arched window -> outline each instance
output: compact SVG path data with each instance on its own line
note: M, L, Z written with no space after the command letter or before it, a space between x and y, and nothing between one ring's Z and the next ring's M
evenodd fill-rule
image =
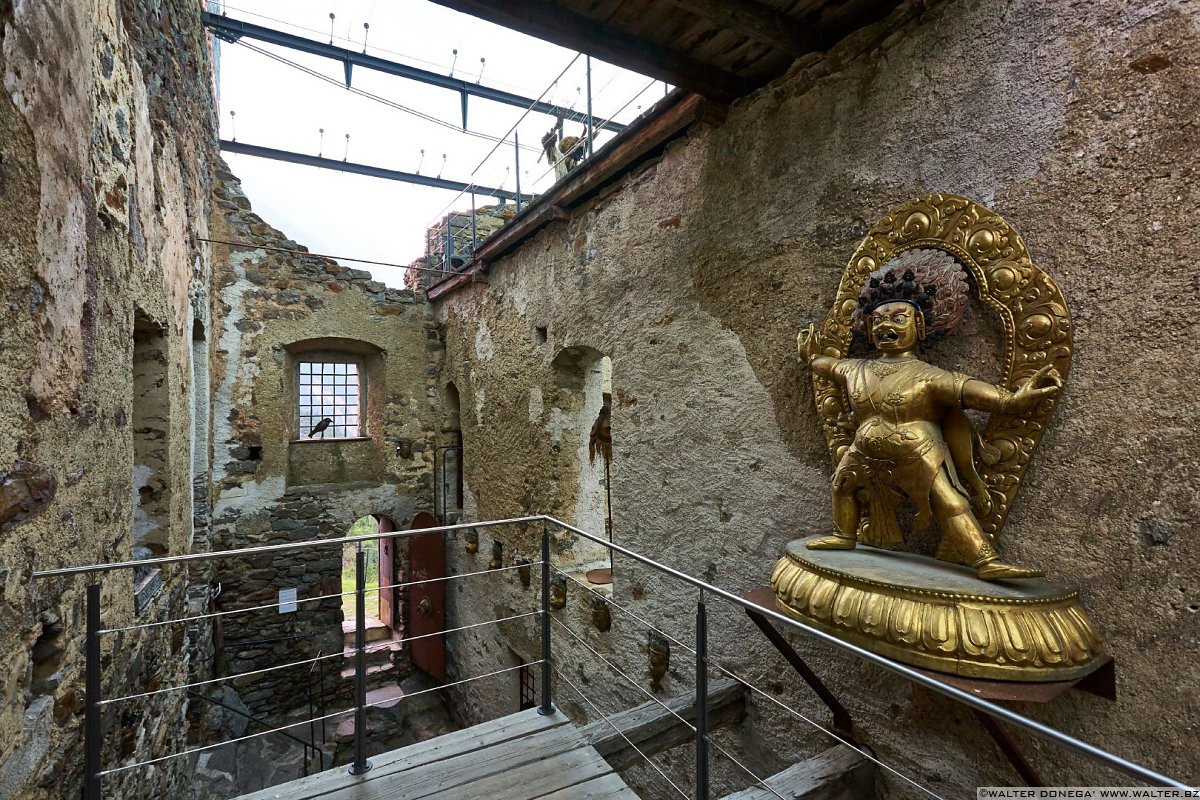
M376 434L371 430L372 406L383 401L371 399L379 394L374 384L382 379L382 351L373 345L357 340L338 338L321 338L297 342L287 346L292 366L294 440L301 441L363 438Z
M170 439L171 407L168 380L168 349L165 329L138 310L134 317L132 372L133 385L132 422L133 456L132 473L134 530L131 555L135 561L167 555L171 541L171 466ZM135 606L140 613L161 586L160 570L134 569Z

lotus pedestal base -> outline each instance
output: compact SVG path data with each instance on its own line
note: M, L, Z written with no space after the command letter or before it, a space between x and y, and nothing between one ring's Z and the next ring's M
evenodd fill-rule
M1073 590L1039 578L988 582L979 580L972 569L919 555L860 546L848 551L806 549L805 543L819 537L790 541L771 578L778 609L787 615L884 656L925 669L979 679L1034 682L1078 680L1105 663L1101 642Z

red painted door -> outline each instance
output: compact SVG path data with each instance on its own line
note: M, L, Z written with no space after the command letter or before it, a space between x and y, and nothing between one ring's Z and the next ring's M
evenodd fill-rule
M445 599L445 581L412 585L409 593L412 642L412 660L414 665L438 680L445 681L445 635L426 636L444 631L446 626ZM444 577L446 573L446 558L443 532L412 536L409 541L409 559L411 580L418 581ZM429 512L419 512L414 519L410 529L436 527L439 521Z

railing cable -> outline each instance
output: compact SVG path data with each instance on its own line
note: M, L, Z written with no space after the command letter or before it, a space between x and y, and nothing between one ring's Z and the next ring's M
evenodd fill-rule
M677 719L692 732L695 733L696 727L677 712L640 685L637 681L629 676L612 662L589 645L566 624L553 617L551 619L566 631L576 640L603 662L611 669L625 679L632 686Z
M203 686L305 665L336 658L346 658L346 651L342 651L288 663L177 686L161 688L153 691L102 699L99 705L108 705L128 700L139 699L172 692L188 690ZM397 644L402 645L409 642L489 625L493 625L538 615L540 612L533 611L494 620L488 620L454 628L416 636L403 637L398 640L387 640L364 647L364 653L369 654L383 651Z
M743 684L750 690L777 704L798 718L853 750L860 755L938 800L945 800L934 792L915 781L869 752L778 700L755 686L742 676L716 662L711 657L707 660L710 667ZM684 642L651 624L632 612L567 574L557 570L567 578L598 597L605 597L606 601L644 626L659 633L691 654L695 655L695 649Z
M129 631L171 624L177 624L247 612L277 609L284 605L294 605L357 595L355 590L307 598L302 598L284 603L279 602L242 608L182 617L115 628L102 629L99 633L106 634ZM388 587L374 587L364 590L366 594L378 594L383 591L464 578L491 573L504 572L519 569L524 565L511 565L507 567L491 568L486 570L394 584Z
M456 686L510 672L534 665L544 663L540 660L537 660L483 674L448 683L441 684L437 686L403 695L402 700L431 692L438 691ZM387 703L394 702L395 698L389 698L371 703L365 704L365 707L374 707Z
M665 773L650 757L633 743L624 732L617 727L615 723L588 698L585 693L557 667L552 668L560 679L572 687L594 712L600 716L616 733L654 769L659 773L662 778L686 800L690 800L690 795L684 791L673 781Z
M774 610L760 606L727 590L720 588L572 525L545 515L538 515L566 531L573 533L675 578L687 584L723 598L736 606L753 611L766 618L779 622L917 684L969 707L976 708L997 719L1009 722L1047 740L1056 742L1093 759L1156 786L1188 788L1185 784L1004 707L974 696L963 690L817 628L800 622Z
M510 128L471 172L471 186L477 185L474 179L477 173L502 144L506 143L508 137L525 119L533 109L533 105L530 105ZM574 57L563 69L556 78L552 80L536 99L535 104L543 99L543 98L578 60L582 54L577 52ZM468 192L462 190L446 204L442 211L435 215L430 222L431 226L439 223L447 214L456 202Z
M256 733L184 750L172 754L99 771L97 775L102 776L114 774L192 754L239 742L288 730L297 727L329 719L349 713L353 713L354 708L350 708L308 720L303 720Z
M708 743L745 772L766 790L781 800L789 800L766 782L766 780L760 777L718 743L714 741L711 736L707 736Z

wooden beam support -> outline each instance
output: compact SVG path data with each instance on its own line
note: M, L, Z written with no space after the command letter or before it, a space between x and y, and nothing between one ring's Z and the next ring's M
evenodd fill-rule
M719 27L737 32L795 57L825 50L825 44L817 33L803 24L772 7L756 0L666 0L671 3Z
M568 48L581 51L608 62L654 78L660 79L726 104L757 87L735 73L715 67L653 42L607 26L600 22L568 10L549 0L526 0L520 3L509 0L432 0L438 4Z
M764 780L770 789L759 785L726 796L723 800L777 800L781 796L789 800L856 800L874 796L875 765L860 754L843 745L838 745L813 757L798 763Z
M694 742L695 732L678 718L693 723L696 717L694 698L691 694L668 699L664 704L652 701L589 724L581 730L586 738L617 772L642 762L642 754L653 755L677 746ZM707 701L709 730L737 723L745 712L746 686L733 679L721 679L710 683ZM675 712L670 714L663 705Z
M724 119L725 106L699 96L678 90L663 100L649 113L636 121L544 194L539 196L483 243L462 272L446 278L429 288L427 297L433 301L472 281L472 276L516 248L547 223L570 220L571 211L607 185L618 179L634 165L657 151L696 122L718 123Z

